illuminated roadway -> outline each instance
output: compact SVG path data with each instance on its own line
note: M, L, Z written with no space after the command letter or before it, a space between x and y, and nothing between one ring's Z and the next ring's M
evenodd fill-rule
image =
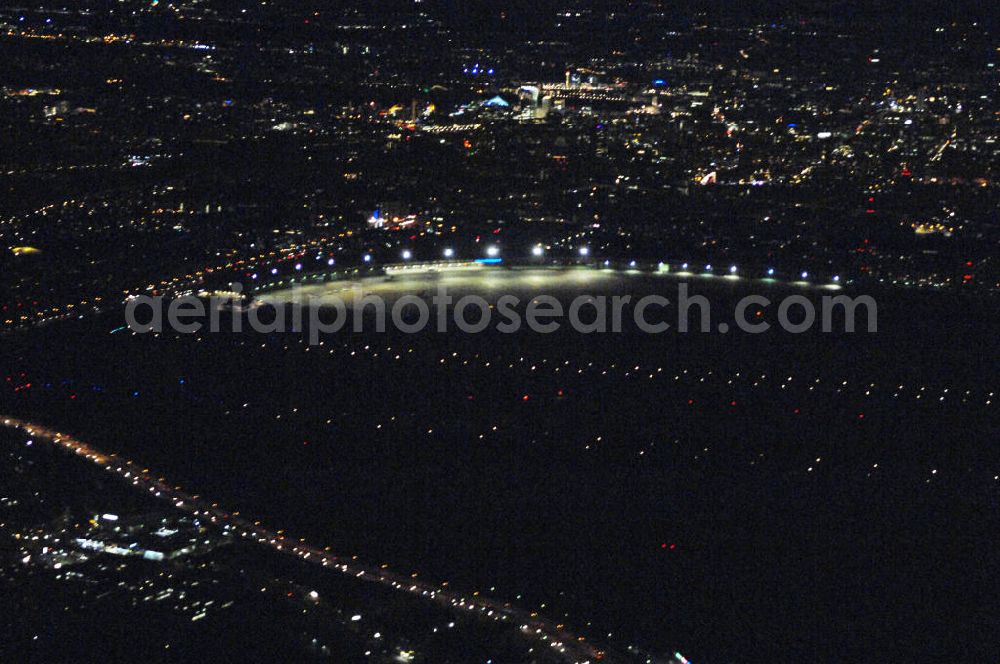
M577 664L585 664L607 659L604 652L536 613L477 594L465 595L434 584L392 572L386 569L366 566L353 559L346 561L328 551L304 543L287 540L281 531L274 532L236 513L228 513L215 504L168 485L163 478L154 478L149 469L141 469L130 460L123 459L114 454L108 455L70 436L40 425L4 416L3 426L20 431L80 456L129 482L136 487L150 492L154 497L172 503L175 508L226 526L239 535L284 554L295 556L305 562L329 568L359 579L380 584L468 614L479 619L520 625L520 631L524 637L551 651L559 659Z

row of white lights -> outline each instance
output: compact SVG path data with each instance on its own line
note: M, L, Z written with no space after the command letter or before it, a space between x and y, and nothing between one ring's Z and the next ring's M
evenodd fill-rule
M486 249L487 256L492 257L498 257L500 252L498 247L491 246ZM545 252L543 246L537 245L532 248L532 255L538 257L544 255ZM590 252L589 247L582 246L577 249L580 256L589 256ZM446 248L443 252L444 258L451 258L456 254L452 248ZM402 260L410 260L412 257L412 252L406 248L401 254ZM736 264L729 267L729 274L735 275L739 272ZM775 268L768 268L767 273L768 278L774 276L775 272ZM809 272L803 271L800 276L802 280L809 279ZM712 272L714 267L710 264L706 264L704 272ZM369 262L372 258L367 253L364 257L365 262ZM683 263L681 267L686 271L689 267L689 263ZM839 275L832 277L833 282L840 282ZM630 266L634 267L637 262L631 261Z
M493 245L486 248L486 255L492 258L499 257L500 251L497 246ZM535 245L530 252L536 257L544 256L545 250L541 245ZM451 247L443 249L443 256L448 259L455 257L455 251ZM413 258L412 250L404 249L401 253L401 258L407 261ZM586 246L582 246L577 249L580 256L589 256L591 250ZM730 275L735 275L739 272L736 264L729 267ZM362 258L365 263L369 263L373 260L371 254L364 254ZM775 268L768 268L766 272L768 277L773 277L775 273ZM713 271L712 264L706 264L703 272L709 273ZM809 279L809 273L804 270L800 276L802 280ZM689 263L683 263L680 268L684 271L689 269ZM832 282L839 282L841 278L837 275L832 278ZM295 270L301 270L303 266L299 263L295 265ZM334 259L328 259L328 265L334 265ZM272 268L271 273L277 275L277 268ZM634 267L637 262L631 261L630 266Z
M739 272L737 266L733 265L729 267L729 272L731 275L735 275ZM773 277L775 274L775 268L767 268L766 273L767 277ZM704 273L709 273L713 271L713 264L707 264L704 268ZM800 279L804 280L808 279L810 275L806 270L800 273ZM689 263L683 263L680 268L685 271L689 269ZM840 275L836 275L832 277L832 281L836 282L840 281ZM634 266L634 261L632 263Z
M500 256L500 249L496 246L490 246L484 251L488 257L494 258ZM409 260L413 258L412 250L405 249L400 253L402 260ZM532 255L536 256L540 256L544 255L544 250L542 246L537 245L532 248ZM445 248L442 255L446 258L452 258L456 255L453 248ZM589 248L582 246L579 250L580 255L584 256L589 255ZM364 262L371 262L372 259L370 254L365 254L363 257Z

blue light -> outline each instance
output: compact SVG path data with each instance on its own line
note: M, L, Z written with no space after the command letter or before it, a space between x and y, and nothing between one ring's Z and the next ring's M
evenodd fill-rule
M656 86L662 86L666 85L666 83L664 79L657 79L653 81L655 87Z
M479 258L475 260L476 263L485 264L497 264L502 263L502 258L496 257L498 258Z
M775 272L774 268L769 268L767 271L767 275L769 276L773 276L775 273Z

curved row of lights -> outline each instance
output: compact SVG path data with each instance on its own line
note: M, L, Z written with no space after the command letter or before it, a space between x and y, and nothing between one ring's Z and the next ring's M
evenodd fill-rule
M485 255L490 258L498 258L500 255L500 248L492 244L485 249ZM545 253L545 249L540 245L536 245L532 247L531 253L534 257L542 257ZM403 249L400 254L402 261L410 261L413 257L413 252L409 249ZM443 257L447 259L455 258L455 249L449 247L444 249L442 252ZM589 247L581 247L577 249L580 256L589 256ZM361 257L365 263L369 263L373 260L371 254L365 254Z
M731 276L738 276L739 270L736 265L731 265L728 271ZM773 278L776 273L775 268L771 267L766 269L766 278ZM703 274L713 273L714 269L713 264L705 264ZM809 271L803 271L799 276L802 281L807 280L810 276ZM685 262L680 265L682 271L688 271L690 268L690 264ZM831 279L834 283L839 283L841 279L839 275L834 275ZM632 261L633 267L636 261Z
M485 250L486 256L493 259L498 259L500 255L500 248L495 245L489 245ZM539 244L535 244L531 249L532 257L541 257L545 255L545 248ZM577 255L587 258L590 254L590 247L584 245L576 248ZM452 259L457 254L453 248L449 247L442 250L442 254L445 259ZM402 261L409 261L413 259L413 252L409 249L403 249L400 254ZM730 276L735 277L739 276L739 268L735 265L731 265L728 270ZM714 266L709 263L704 266L703 274L714 274ZM771 267L766 269L765 278L773 278L777 272ZM361 256L364 263L372 263L373 257L369 252ZM680 265L681 272L688 272L691 268L689 263L685 262ZM810 275L808 271L802 271L799 276L802 281L808 280ZM841 279L839 275L834 275L831 280L835 283L839 283ZM301 263L296 263L295 271L301 271L303 267ZM335 262L332 257L327 261L328 265L333 266ZM276 275L278 271L277 267L270 270L272 275ZM636 260L629 263L630 267L636 267ZM666 266L665 262L660 264L661 268ZM606 266L609 261L605 261Z
M497 258L500 254L499 246L491 245L484 251L489 258ZM545 255L545 249L540 245L534 245L531 250L532 256L539 257ZM577 247L577 253L582 257L590 256L590 249L586 246ZM443 256L450 259L456 255L451 247L443 249ZM410 260L413 256L409 249L404 249L401 254L402 260ZM730 265L729 274L734 276L738 275L739 271L737 265ZM714 269L712 264L705 264L704 273L711 273ZM767 277L773 277L775 273L775 268L767 268L766 273ZM810 275L806 270L800 273L801 280L807 280ZM840 282L840 276L836 275L832 277L832 282ZM682 263L682 270L688 270L690 264ZM370 262L371 256L367 254L364 257L365 262ZM635 267L636 261L630 261L630 266Z
M500 256L500 248L495 245L490 245L485 250L485 255L490 258L496 258ZM536 257L542 257L545 253L544 246L536 245L531 248L531 254ZM449 259L455 257L455 250L449 247L444 249L442 252L443 257ZM411 260L413 257L412 251L408 249L403 249L400 255L402 260ZM584 257L590 255L590 247L582 246L577 249L578 254ZM365 262L371 262L371 254L366 254L362 257Z

